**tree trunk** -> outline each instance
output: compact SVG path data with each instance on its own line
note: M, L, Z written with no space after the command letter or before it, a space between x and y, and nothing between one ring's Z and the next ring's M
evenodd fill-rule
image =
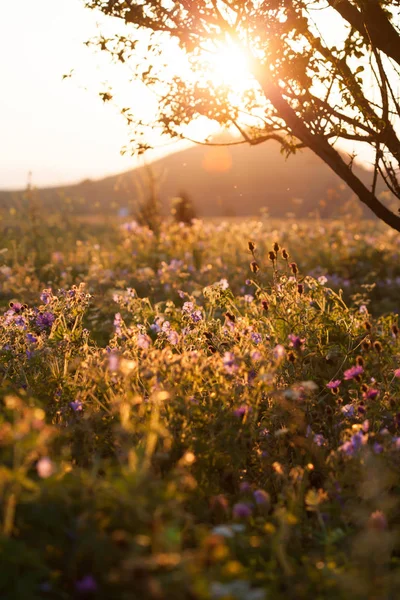
M383 205L379 200L352 171L339 154L329 143L326 139L310 132L301 119L283 97L279 87L271 79L265 68L257 65L255 75L261 86L266 97L270 100L280 116L290 128L294 136L300 140L327 164L353 191L364 204L380 219L394 229L400 232L400 217L395 214Z

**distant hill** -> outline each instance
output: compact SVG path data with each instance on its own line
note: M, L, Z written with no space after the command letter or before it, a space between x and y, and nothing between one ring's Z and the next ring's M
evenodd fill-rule
M322 217L336 216L352 196L351 190L317 157L310 150L303 150L287 159L280 153L278 144L269 142L254 147L239 145L227 147L213 146L196 146L167 156L152 163L150 168L141 167L118 175L98 180L86 180L78 184L55 188L44 188L37 191L42 204L47 210L56 209L67 199L78 213L87 214L100 211L106 214L134 214L135 208L151 191L150 178L158 190L164 214L168 214L171 199L184 192L192 199L198 215L202 217L257 215L264 206L272 217L282 217L291 212L298 217L306 217L317 210ZM0 207L22 199L22 193L0 192ZM359 166L355 166L358 175L368 183L371 179L370 173Z

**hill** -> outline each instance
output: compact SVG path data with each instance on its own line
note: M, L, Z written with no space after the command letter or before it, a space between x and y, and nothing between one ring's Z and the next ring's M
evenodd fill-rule
M313 211L318 210L322 217L336 216L352 195L351 190L316 156L310 150L303 150L287 159L280 153L277 143L271 142L252 147L241 145L227 147L219 146L196 146L167 156L152 163L150 167L142 167L117 175L98 180L86 180L78 184L54 188L45 188L38 190L39 199L48 210L58 208L66 198L78 213L87 214L100 211L107 214L126 213L134 214L137 205L150 194L152 185L157 188L164 213L168 213L171 199L184 192L193 200L198 216L207 217L256 215L264 206L272 217L285 217L289 212L299 217L307 217ZM0 207L22 199L23 193L0 192ZM359 166L354 166L360 177L367 183L371 177L369 172Z

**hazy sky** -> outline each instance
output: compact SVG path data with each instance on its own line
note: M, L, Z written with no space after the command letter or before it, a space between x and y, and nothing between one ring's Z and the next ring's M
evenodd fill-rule
M109 64L109 56L97 54L83 43L96 34L98 20L104 28L104 17L99 13L85 9L83 0L0 0L0 78L2 90L0 97L0 189L16 189L25 187L31 170L33 185L40 186L74 182L87 178L95 178L129 169L138 163L130 156L120 157L120 150L128 141L128 131L122 118L111 105L102 103L98 95L108 78L118 85L123 102L138 112L150 104L144 93L127 82L126 66ZM75 68L73 78L62 81L62 75L68 73ZM172 146L148 157L156 156L181 146ZM333 21L327 33L334 34L335 26ZM119 25L112 19L112 28Z
M124 122L112 106L103 105L97 94L104 79L104 59L82 44L96 32L96 25L99 15L84 8L82 0L0 0L0 78L2 92L0 96L0 189L22 188L26 185L28 172L32 171L34 185L49 185L81 180L87 177L97 177L131 168L135 163L135 159L119 156L120 149L127 141L127 130ZM62 76L73 68L77 69L76 77L62 81ZM91 88L85 91L84 84Z

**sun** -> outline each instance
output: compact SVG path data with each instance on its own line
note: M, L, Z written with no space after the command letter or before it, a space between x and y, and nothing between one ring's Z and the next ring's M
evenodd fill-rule
M237 91L244 87L248 87L251 76L248 58L243 50L233 43L226 43L224 46L217 50L213 57L211 70L216 78L219 82L227 85Z

